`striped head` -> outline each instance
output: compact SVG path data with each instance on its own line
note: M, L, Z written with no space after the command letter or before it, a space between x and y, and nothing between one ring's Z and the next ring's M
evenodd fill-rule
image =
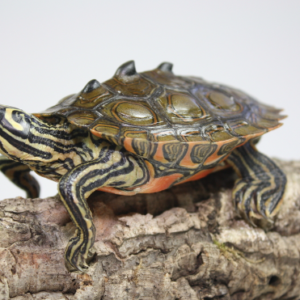
M15 160L19 160L21 158L26 158L26 153L29 150L24 151L29 145L30 143L28 139L29 138L32 122L32 116L26 113L19 109L12 107L0 105L0 152L4 155L9 157Z

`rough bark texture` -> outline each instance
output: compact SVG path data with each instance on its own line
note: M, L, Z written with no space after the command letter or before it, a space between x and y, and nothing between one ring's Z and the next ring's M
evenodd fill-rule
M161 193L128 197L102 193L93 194L89 202L93 213L97 231L95 249L97 254L86 274L71 274L65 269L63 255L67 241L74 232L75 226L71 223L66 211L57 197L45 199L8 199L0 202L0 300L7 299L21 300L26 299L70 299L97 299L101 300L118 299L141 299L145 300L162 299L174 300L185 299L193 300L200 299L237 300L300 299L300 162L277 162L287 174L288 184L285 199L273 228L269 232L250 226L237 216L231 201L231 190L235 175L229 170L213 174L201 181L180 185Z

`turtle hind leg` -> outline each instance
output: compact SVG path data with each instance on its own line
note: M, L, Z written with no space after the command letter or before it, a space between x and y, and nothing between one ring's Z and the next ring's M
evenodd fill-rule
M4 156L0 156L0 168L1 172L17 186L26 192L27 198L35 198L39 197L40 192L40 188L39 184L35 178L30 174L31 169L26 165L12 160Z
M242 216L250 223L259 225L263 227L268 227L272 222L273 217L276 215L282 202L285 190L287 180L285 175L281 170L271 159L257 151L252 140L241 147L234 149L227 159L227 161L236 171L240 178L236 180L233 192L233 199L237 209Z

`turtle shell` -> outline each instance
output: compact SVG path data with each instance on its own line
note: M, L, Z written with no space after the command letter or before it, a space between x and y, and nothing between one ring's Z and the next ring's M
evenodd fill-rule
M216 152L220 155L226 153L250 139L257 137L280 126L279 120L284 117L279 114L280 110L260 103L248 95L236 89L222 85L208 82L200 78L177 76L172 73L172 63L163 63L154 70L141 73L136 72L134 62L130 61L120 66L113 78L101 84L96 80L90 81L80 93L65 97L56 105L51 107L45 111L34 115L43 119L55 116L63 116L72 124L90 130L93 134L125 148L132 153L147 158L151 158L164 163L171 163L181 158L181 166L188 167L198 166L209 153Z

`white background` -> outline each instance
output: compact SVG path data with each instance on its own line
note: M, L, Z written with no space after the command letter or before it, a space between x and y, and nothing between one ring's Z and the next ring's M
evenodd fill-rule
M300 159L300 26L300 1L292 0L253 0L249 1L229 0L194 1L190 0L178 1L151 0L123 1L65 1L61 0L41 1L22 0L8 1L0 0L0 103L21 108L28 112L37 112L53 105L64 96L79 91L91 79L95 78L103 82L112 76L119 65L131 59L135 59L137 71L143 71L155 68L160 62L167 61L174 63L174 73L182 75L193 75L239 88L268 104L284 108L289 117L284 122L284 126L263 136L258 149L270 156L283 158L287 160ZM24 196L23 192L15 187L1 174L0 180L1 198ZM42 178L42 197L56 194L56 184Z

